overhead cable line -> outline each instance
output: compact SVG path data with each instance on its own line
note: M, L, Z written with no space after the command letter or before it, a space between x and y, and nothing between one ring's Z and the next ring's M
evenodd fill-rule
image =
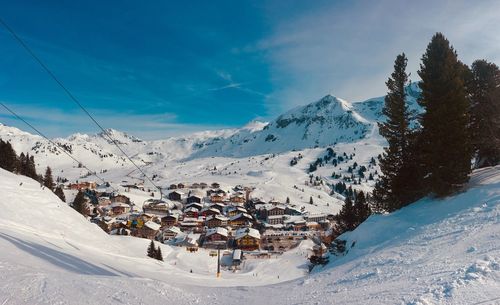
M103 179L103 178L96 174L96 172L91 170L87 166L77 159L71 154L61 145L60 144L55 142L49 138L43 133L38 129L30 123L21 117L15 112L7 106L2 102L0 102L1 107L2 106L15 117L26 124L28 126L32 129L38 134L44 138L57 148L58 148L64 153L70 157L73 161L77 162L77 164L82 166L83 168L87 169L90 174L93 175L99 179L105 184L108 182ZM115 191L116 191L112 186L110 187Z
M55 75L48 67L20 37L16 33L0 16L0 24L9 32L10 32L15 39L31 56L49 75L63 90L73 102L75 102L82 110L102 131L107 137L119 150L139 171L151 184L159 190L160 194L160 199L162 199L162 189L153 182L145 173L125 152L118 143L110 134L90 113L79 101L64 85Z

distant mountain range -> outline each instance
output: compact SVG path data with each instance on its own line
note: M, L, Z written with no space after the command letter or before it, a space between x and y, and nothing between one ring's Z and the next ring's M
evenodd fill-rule
M334 146L339 143L353 143L365 138L378 135L377 123L383 120L382 110L384 97L373 98L362 102L351 103L331 95L327 95L317 101L306 105L297 107L279 116L269 123L253 121L241 128L199 132L182 137L171 137L163 140L145 141L123 132L112 129L106 130L138 164L145 165L158 162L175 161L187 161L199 158L212 157L246 157L272 153L276 154L312 148ZM90 135L77 133L65 138L52 139L80 160L97 168L112 168L125 166L128 162L108 138L101 133ZM0 123L0 138L10 141L17 152L23 152L35 155L39 168L49 165L59 168L75 167L74 161L66 157L52 144L43 138ZM419 93L418 86L414 83L407 87L409 107L416 112L421 112L416 102Z

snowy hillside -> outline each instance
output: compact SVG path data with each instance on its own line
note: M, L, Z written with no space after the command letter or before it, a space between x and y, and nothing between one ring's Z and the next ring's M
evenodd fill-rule
M354 231L343 236L347 240L348 252L345 256L331 259L331 263L307 276L304 267L303 248L276 261L258 263L243 273L224 272L221 279L215 279L212 258L202 252L194 256L167 246L163 247L166 259L164 263L145 258L144 252L148 240L134 238L108 236L57 199L54 195L32 180L0 170L1 215L0 222L0 301L4 304L165 304L233 304L236 298L243 304L263 304L272 299L274 304L495 304L500 300L500 166L474 172L468 191L443 200L424 199L393 214L373 216ZM191 274L181 262L191 261L198 268Z

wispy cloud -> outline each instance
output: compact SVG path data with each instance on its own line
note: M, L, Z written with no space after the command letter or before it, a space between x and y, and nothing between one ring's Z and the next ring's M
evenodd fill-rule
M274 88L270 98L283 101L280 105L270 104L269 108L272 113L278 113L295 105L307 103L329 93L354 101L382 95L386 92L385 81L391 71L395 56L404 51L409 58L409 70L412 74L412 79L416 80L421 55L432 35L439 31L444 33L455 47L461 59L469 65L474 59L481 58L499 62L500 58L500 39L496 29L500 21L500 1L395 1L383 0L377 1L323 2L315 8L308 10L305 14L293 15L293 20L281 9L272 10L268 19L274 21L272 34L257 43L246 47L243 52L264 52L269 62Z

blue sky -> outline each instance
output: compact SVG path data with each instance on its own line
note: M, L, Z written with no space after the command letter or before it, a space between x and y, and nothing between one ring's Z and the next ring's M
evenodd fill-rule
M385 94L384 82L391 71L394 57L403 50L409 57L409 69L415 79L420 57L433 33L440 31L446 35L458 51L460 58L469 65L477 57L500 63L500 38L495 31L500 21L500 4L496 1L338 1L194 1L188 3L168 1L2 1L0 15L18 33L104 126L127 131L144 138L160 138L199 130L241 126L253 119L269 119L295 106L316 100L328 93L353 101L357 101ZM51 136L66 136L74 132L98 132L81 111L12 38L5 30L0 29L0 99ZM26 129L23 125L0 110L0 122Z

